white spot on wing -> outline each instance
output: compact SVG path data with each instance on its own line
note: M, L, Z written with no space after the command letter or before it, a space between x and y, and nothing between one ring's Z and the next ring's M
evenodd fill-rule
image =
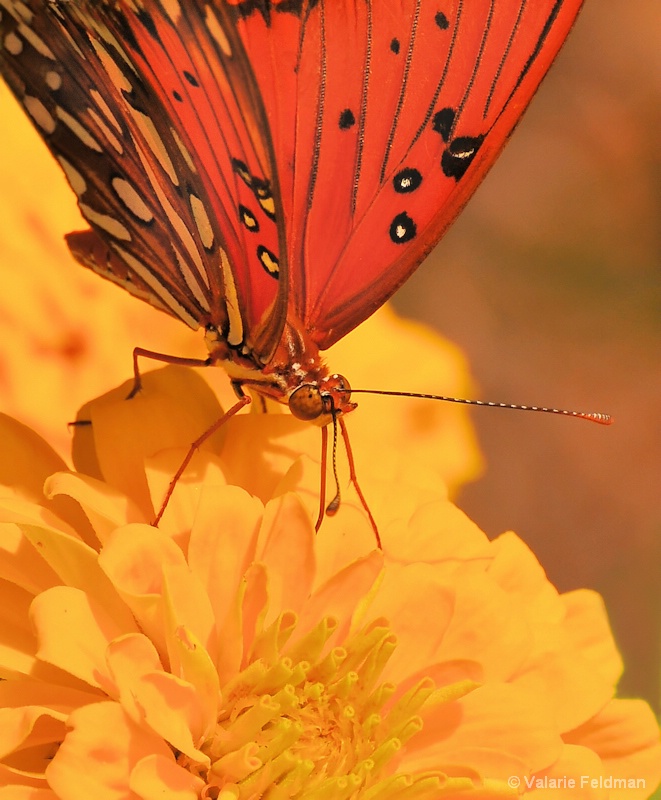
M93 38L90 41L105 71L118 92L125 91L131 93L132 87L114 60L100 42Z
M19 24L17 30L30 45L41 55L49 60L56 61L55 55L53 53L43 40L35 33L33 29L23 24Z
M84 178L78 170L73 167L64 157L58 155L56 158L60 164L71 186L75 193L79 198L83 195L87 188L87 186Z
M120 124L102 96L96 89L90 90L90 95L106 119L114 128L117 133L121 135L122 133L122 129Z
M74 40L66 29L62 27L59 32L66 38L68 44L71 48L80 58L84 59L88 56L83 53L78 43ZM61 16L61 12L56 8L54 12Z
M137 74L135 67L120 43L110 31L107 26L103 22L99 22L93 17L85 16L85 24L98 33L99 37L105 42L109 43L118 55L133 72ZM95 37L90 37L91 44L95 45ZM110 54L106 51L107 57L111 58ZM103 45L98 46L103 49Z
M172 206L164 192L151 167L149 160L136 141L136 150L139 156L144 170L150 182L155 195L167 217L173 232L178 236L194 264L201 278L206 282L206 274L200 253L194 240L186 224Z
M134 187L126 180L119 177L112 178L112 186L118 197L129 211L137 218L145 222L149 222L153 221L154 217L151 211Z
M243 321L241 316L236 287L230 263L224 248L220 248L221 263L225 293L225 301L228 315L229 325L227 340L230 345L237 346L243 341Z
M230 44L220 23L211 6L207 4L206 9L206 16L205 20L207 28L212 37L216 42L224 55L230 58L232 57L232 50Z
M103 152L102 148L96 140L82 124L65 110L61 106L57 106L55 111L56 115L77 137L85 146L97 152Z
M192 159L190 153L184 144L175 128L171 127L170 131L188 167L195 174L199 174L195 164Z
M131 254L118 245L112 244L113 248L127 264L153 291L156 296L160 300L178 317L187 324L195 331L200 327L199 321L193 317L189 313L145 265Z
M174 167L167 150L153 122L150 117L129 106L129 109L141 132L149 148L163 169L168 175L173 185L179 186L179 180Z
M91 223L97 226L115 238L126 241L131 241L131 235L127 228L116 219L109 215L100 213L83 203L79 203L80 210L84 217Z
M94 122L96 126L100 129L108 143L112 146L115 151L122 155L124 151L121 143L101 117L94 109L90 108L88 111L90 117Z
M33 12L22 2L17 1L11 4L8 9L10 12L13 11L13 16L17 19L21 19L31 25L33 18Z
M23 43L15 33L11 32L5 37L4 42L4 46L7 51L12 55L17 56L22 52L23 48Z
M175 25L179 24L181 16L181 8L178 0L162 0L161 4L164 8L165 12L174 24Z
M181 273L187 285L202 308L208 312L210 311L208 300L204 294L197 279L182 255L178 248L172 245L175 257ZM202 276L208 289L208 284L206 284L206 271Z
M197 228L200 234L203 246L207 249L211 249L214 243L214 236L212 227L204 205L200 199L191 193L190 198L190 203Z
M39 127L47 134L51 134L55 131L56 124L55 120L48 110L38 98L27 95L23 99L23 103L28 113Z
M45 80L46 84L51 91L56 91L60 89L62 84L62 79L59 73L51 70L46 73Z

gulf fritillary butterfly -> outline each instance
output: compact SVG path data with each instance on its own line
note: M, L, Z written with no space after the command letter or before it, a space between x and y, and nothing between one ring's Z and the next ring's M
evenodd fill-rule
M241 398L228 417L249 401L244 386L287 404L295 416L327 425L354 408L347 379L329 372L318 355L369 316L395 292L431 250L494 162L566 37L581 6L581 0L265 0L50 0L0 0L0 61L3 74L66 173L91 230L66 237L77 261L196 329L204 326L209 355L205 363L223 363Z

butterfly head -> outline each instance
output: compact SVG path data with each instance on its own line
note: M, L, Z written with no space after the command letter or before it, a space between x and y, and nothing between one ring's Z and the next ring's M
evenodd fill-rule
M288 403L291 413L299 419L310 421L323 426L329 423L333 417L343 413L347 413L356 407L356 403L351 402L351 388L346 378L338 374L327 375L316 381L302 383L293 390L289 396Z

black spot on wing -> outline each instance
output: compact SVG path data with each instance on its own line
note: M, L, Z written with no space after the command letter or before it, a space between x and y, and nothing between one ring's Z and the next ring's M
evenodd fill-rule
M444 142L448 142L451 136L456 116L456 113L454 109L447 107L435 113L432 119L432 128L435 132L440 134Z
M439 11L435 16L435 22L438 27L442 30L447 30L449 27L449 22L447 16L443 13Z
M279 0L275 2L271 0L241 0L235 4L228 4L229 12L237 19L245 19L256 13L261 14L267 27L271 26L273 14L278 13L289 14L301 18L307 16L314 7L319 4L319 0Z
M174 99L178 102L183 102L183 99L179 92L175 90L173 90L173 95Z
M256 195L260 199L267 199L273 196L272 195L269 182L252 176L251 185Z
M117 10L112 12L114 21L118 28L120 33L122 43L134 52L143 56L143 53L135 36L127 20L125 14L121 11Z
M416 168L405 168L396 174L393 179L393 184L394 190L398 193L409 193L415 191L420 185L422 181L422 175Z
M235 158L231 158L231 164L233 170L253 192L261 208L270 219L276 220L274 199L269 181L253 176L250 172L246 164L242 160Z
M279 276L279 262L277 257L267 248L260 244L257 249L257 255L260 262L265 270L271 277L278 278Z
M184 70L183 75L187 82L192 86L198 88L199 84L195 76L186 70Z
M351 109L346 108L342 111L339 118L339 128L342 130L346 130L352 127L355 123L355 117Z
M232 158L231 161L233 171L238 174L241 179L252 189L252 177L250 173L246 164L240 159Z
M462 136L453 140L443 153L441 160L441 166L443 173L447 176L457 180L461 179L473 161L484 140L484 136L480 135L475 137Z
M257 219L253 213L248 208L240 203L238 207L240 220L248 230L255 233L259 231L259 224Z
M411 240L416 236L417 230L416 224L406 212L400 212L393 220L390 226L389 233L392 242L398 244L404 244Z
M154 40L160 44L161 42L156 26L150 13L144 10L137 11L137 17L143 26Z
M260 206L267 216L273 220L276 220L275 210L275 206L269 181L254 177L252 176L250 185L254 192Z
M395 54L399 54L400 50L400 43L398 39L397 38L393 38L390 43L390 50Z

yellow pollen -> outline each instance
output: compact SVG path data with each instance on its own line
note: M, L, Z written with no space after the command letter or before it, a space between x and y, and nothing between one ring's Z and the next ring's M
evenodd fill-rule
M260 655L224 686L215 731L199 748L209 759L211 767L194 764L181 754L178 761L207 783L200 797L216 800L245 800L263 795L314 800L359 798L364 791L384 799L395 798L405 787L417 787L410 797L426 797L445 783L445 776L438 774L398 775L390 762L423 726L418 712L436 690L431 680L423 680L392 703L396 687L379 679L397 643L387 627L376 624L353 635L342 647L324 648L335 630L334 620L323 620L314 631L274 654L268 632L253 647Z

